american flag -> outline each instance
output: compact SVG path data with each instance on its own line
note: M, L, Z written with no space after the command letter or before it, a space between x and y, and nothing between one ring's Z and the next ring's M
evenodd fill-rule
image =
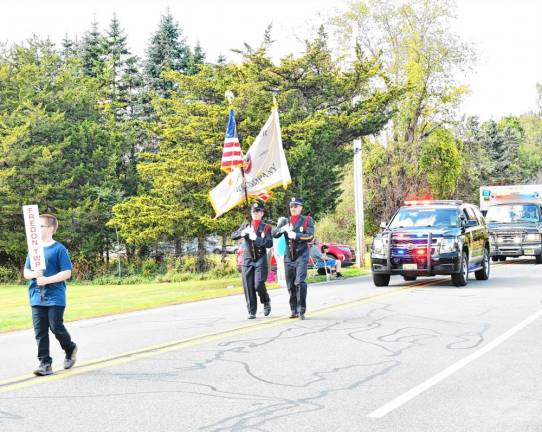
M221 169L227 173L231 172L235 167L239 167L243 165L243 158L239 140L238 139L233 108L231 109L229 114L229 118L225 138L222 158L221 163Z

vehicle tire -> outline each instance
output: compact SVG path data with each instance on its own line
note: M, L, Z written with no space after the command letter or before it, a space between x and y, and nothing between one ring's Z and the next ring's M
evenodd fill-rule
M505 256L499 256L499 261L503 262L506 261L507 257Z
M542 264L542 254L538 254L540 255L535 255L536 263L537 264Z
M390 274L377 274L373 273L373 281L375 285L375 286L379 287L384 286L388 286L390 281Z
M487 280L489 279L490 271L490 265L489 252L486 247L486 249L484 249L484 255L482 263L483 268L475 272L475 276L477 280Z
M457 287L466 286L468 282L468 256L466 251L463 251L462 257L460 265L460 273L452 274L451 277L453 284Z
M404 280L407 281L415 281L417 280L417 276L413 275L403 275Z
M495 256L491 257L491 259L493 262L497 262L499 261L499 257L498 256Z

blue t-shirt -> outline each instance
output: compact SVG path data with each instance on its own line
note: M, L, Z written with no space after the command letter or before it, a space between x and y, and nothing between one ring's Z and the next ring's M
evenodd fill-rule
M40 292L36 280L31 280L29 286L29 298L31 306L66 306L66 285L65 281L51 284L44 285L44 302L41 301ZM46 268L43 274L47 277L52 276L62 271L71 270L72 264L66 247L60 243L55 241L51 246L44 247L45 260ZM29 257L27 256L25 268L31 269Z

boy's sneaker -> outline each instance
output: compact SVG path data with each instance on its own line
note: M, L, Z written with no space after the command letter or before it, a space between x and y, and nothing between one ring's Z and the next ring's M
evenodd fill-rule
M78 351L77 345L75 345L70 355L66 355L66 357L64 360L64 369L69 369L74 366L75 362L76 364L76 359L77 349Z
M44 376L53 374L52 365L49 363L40 363L39 367L32 373L37 376Z

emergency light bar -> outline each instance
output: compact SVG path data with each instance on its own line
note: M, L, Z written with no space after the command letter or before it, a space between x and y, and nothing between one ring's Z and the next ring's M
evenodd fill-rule
M506 185L504 186L484 186L480 187L480 209L485 212L492 205L508 203L534 203L542 205L542 185Z
M459 205L463 204L463 200L409 200L404 202L405 206L424 205Z

